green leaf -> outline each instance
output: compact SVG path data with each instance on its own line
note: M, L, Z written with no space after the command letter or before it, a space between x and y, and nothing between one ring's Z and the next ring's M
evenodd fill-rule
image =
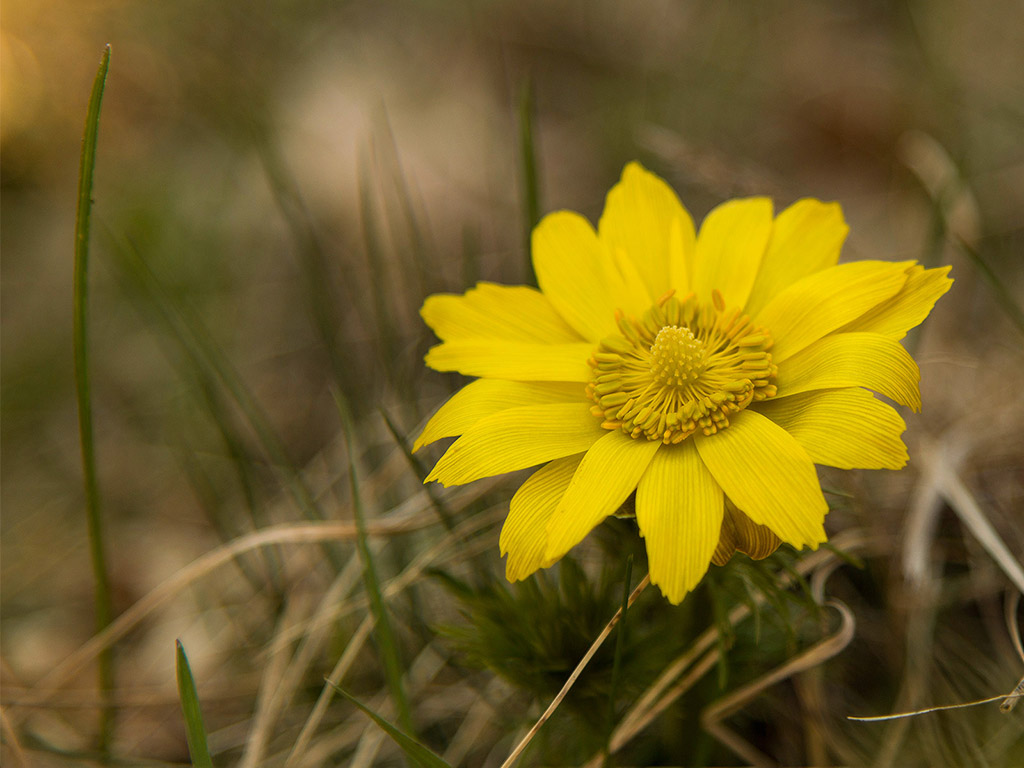
M402 680L402 663L389 616L381 592L373 555L368 544L363 503L359 485L355 454L357 449L350 412L339 393L335 390L336 402L343 424L348 456L350 488L357 531L357 549L363 564L364 585L369 599L371 611L375 621L374 635L381 657L388 686L398 712L398 719L407 732L412 733L413 728L410 708Z
M185 305L175 302L150 266L132 249L124 248L115 252L119 257L122 274L145 301L138 301L139 310L151 315L165 327L180 348L183 358L178 363L186 376L197 378L204 391L217 384L237 406L239 414L247 421L270 463L281 476L284 488L290 494L299 510L310 520L323 520L324 515L315 497L289 455L282 439L276 431L262 406L223 351L215 343L212 335L200 318ZM333 566L340 571L344 562L337 548L325 542L323 550ZM219 428L225 423L210 397L205 397L205 404Z
M1007 288L1006 282L997 275L977 250L960 237L957 241L963 251L969 258L971 262L988 284L999 304L1008 317L1019 330L1024 334L1024 311Z
M75 228L73 292L73 341L80 442L85 492L88 536L94 583L96 630L101 632L110 622L112 613L108 572L105 554L92 417L88 338L88 272L93 176L95 165L101 104L109 65L111 49L108 44L105 49L92 86L83 135ZM107 755L113 734L114 712L109 700L114 681L112 648L107 647L98 656L99 685L103 702L100 726L99 747L101 754Z
M214 768L208 748L206 732L201 713L195 683L185 651L181 642L176 640L176 677L186 728L187 741L193 764L196 768Z
M384 420L386 425L396 444L401 450L411 468L422 484L429 472L411 451L406 435L401 432L383 407L379 407L378 410ZM438 492L433 482L424 486L434 508L447 532L451 533L454 529L453 516Z
M338 692L361 710L392 738L410 760L422 768L452 768L449 764L427 747L367 707L344 689L334 683L330 683Z

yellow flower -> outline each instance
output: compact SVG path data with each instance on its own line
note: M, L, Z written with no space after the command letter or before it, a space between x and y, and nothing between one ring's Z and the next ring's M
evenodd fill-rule
M697 234L691 217L664 181L632 162L609 194L596 232L581 215L563 210L546 216L533 232L532 257L540 289L482 283L462 295L429 296L420 313L442 341L425 358L433 369L480 377L454 395L427 424L415 447L460 434L426 479L450 486L543 464L514 494L499 543L512 581L555 563L635 492L635 516L648 553L651 579L674 604L697 585L712 561L723 564L737 550L763 558L781 544L814 548L826 540L823 521L828 509L813 466L900 469L907 461L901 416L869 390L916 411L920 408L918 367L898 341L922 320L951 284L947 268L927 270L911 262L862 261L836 265L848 229L838 204L803 198L774 217L770 199L731 200L710 211Z

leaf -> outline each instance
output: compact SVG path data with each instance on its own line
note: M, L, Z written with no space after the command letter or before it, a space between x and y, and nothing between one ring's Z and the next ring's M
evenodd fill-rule
M407 757L417 765L423 768L452 768L449 764L427 747L367 707L344 689L330 681L329 682L335 690L360 709L391 737L394 742L401 748Z
M357 531L357 550L363 565L364 584L374 619L374 634L384 667L386 680L397 710L399 720L407 732L413 732L410 706L402 681L402 663L395 636L380 588L374 559L367 540L365 513L359 486L355 455L356 447L354 428L347 405L335 390L336 403L344 425L344 433L347 446L349 478L353 508Z
M185 720L187 741L193 765L197 768L214 768L208 748L206 732L201 713L194 679L181 640L176 640L176 673L179 695Z
M93 176L95 165L101 104L109 65L111 50L109 44L105 49L94 80L88 105L82 144L74 245L73 303L73 347L81 452L85 490L88 535L94 582L96 627L101 632L110 622L112 613L108 570L105 553L96 461L89 368L88 327L88 272ZM101 712L99 751L107 756L113 732L114 713L108 699L114 683L112 648L107 647L98 656L99 683L104 703Z

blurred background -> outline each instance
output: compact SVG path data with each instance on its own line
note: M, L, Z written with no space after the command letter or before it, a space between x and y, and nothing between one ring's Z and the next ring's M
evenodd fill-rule
M908 344L922 366L923 414L908 416L911 465L901 473L837 473L829 531L862 531L862 569L845 567L833 586L857 615L857 639L823 670L825 701L792 686L751 707L731 725L784 764L1009 765L1022 742L1021 710L976 709L889 724L851 725L842 718L1005 694L1024 674L1014 582L1024 548L1024 314L1024 10L1013 0L802 2L337 1L4 0L0 38L2 189L2 657L5 761L89 764L105 759L97 741L100 700L91 656L43 697L37 683L94 635L93 590L85 520L72 353L72 269L77 177L85 108L104 44L112 47L95 167L89 337L97 456L114 615L121 614L193 560L256 528L313 519L352 520L347 456L356 453L371 518L410 513L415 533L374 538L384 578L399 576L447 535L402 448L459 379L423 370L422 355L433 340L416 313L429 292L464 290L475 281L526 282L526 238L535 213L570 207L595 221L625 162L636 158L671 183L697 220L726 197L769 193L780 208L805 195L841 202L851 229L843 258L917 259L928 266L953 264L954 287ZM134 624L115 646L115 729L106 749L116 762L188 763L174 679L174 638L188 647L218 764L285 764L329 674L368 612L351 543L263 549L200 575ZM532 594L503 587L496 531L515 480L445 496L450 523L486 522L410 576L410 588L392 602L420 738L456 765L499 765L621 601L621 557L603 576L591 549L636 550L635 582L644 571L642 548L604 533L580 553L587 597L568 605L566 574L543 576ZM757 635L736 634L734 675L681 702L619 753L624 764L741 764L740 758L700 730L698 707L729 688L816 640ZM624 660L623 708L710 622L717 594L699 592L673 613L657 594L645 594ZM335 700L297 764L402 764L391 743L368 744L369 720ZM542 662L486 638L485 614L498 626L531 610L572 619ZM581 763L602 744L567 707L550 722L526 764ZM347 684L386 712L385 681L371 644ZM353 414L356 451L346 451L338 402ZM287 697L267 704L275 669L288 680ZM481 701L491 714L469 729L467 719ZM807 706L832 723L800 719ZM524 666L501 667L517 652Z

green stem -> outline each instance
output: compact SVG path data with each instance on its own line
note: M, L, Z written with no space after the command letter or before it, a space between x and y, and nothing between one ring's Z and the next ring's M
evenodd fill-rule
M617 691L620 674L621 658L626 630L626 621L629 602L633 557L631 553L627 559L625 571L621 618L619 622L613 661L611 688L609 696L609 706L607 716L604 766L607 768L611 765L610 742L615 718Z
M76 388L89 543L94 582L96 631L102 631L110 622L112 613L108 572L105 554L96 467L95 446L92 417L88 344L88 265L93 173L95 164L100 109L111 53L109 45L105 48L92 88L83 135L75 233L73 305L73 336ZM114 712L110 697L114 682L112 647L107 647L98 657L99 684L103 703L100 717L99 750L106 763L109 758L114 722Z
M397 642L383 597L372 552L369 547L364 508L360 491L356 461L357 448L354 425L348 406L335 390L336 403L342 422L347 446L349 478L353 510L357 532L357 550L363 565L364 586L369 600L371 612L375 620L374 633L384 668L385 677L397 711L399 724L404 733L415 739L416 735L413 725L409 701L403 682L402 664Z

